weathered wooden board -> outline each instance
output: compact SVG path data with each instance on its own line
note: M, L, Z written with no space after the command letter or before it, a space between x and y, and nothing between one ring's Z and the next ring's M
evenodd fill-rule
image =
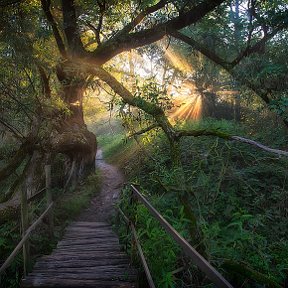
M42 279L38 279L28 280L24 279L22 282L25 288L26 287L31 287L52 288L56 287L59 288L66 288L75 287L82 288L80 287L91 288L136 288L135 284L129 282L121 281L116 281L86 280L85 282L85 286L83 286L83 282L82 280L72 279L48 279L44 278Z
M137 275L137 270L130 267L128 256L122 252L117 235L112 231L112 227L108 224L103 222L74 222L67 228L63 239L58 244L56 249L49 255L42 256L36 263L33 270L21 283L22 287L37 287L48 288L52 287L63 288L71 287L72 288L91 287L104 288L123 287L131 288L136 287Z

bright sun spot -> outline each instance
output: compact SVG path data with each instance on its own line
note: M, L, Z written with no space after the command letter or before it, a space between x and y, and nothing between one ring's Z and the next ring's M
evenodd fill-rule
M200 94L197 90L195 85L191 82L186 81L182 83L180 89L176 89L171 88L167 90L172 94L173 92L174 103L175 107L174 107L169 115L170 118L176 120L186 120L190 119L197 120L201 118L203 105L202 98ZM165 53L164 55L171 64L176 68L182 72L186 74L192 73L194 69L181 54L169 47L165 48L163 44L159 44L159 47L161 47Z

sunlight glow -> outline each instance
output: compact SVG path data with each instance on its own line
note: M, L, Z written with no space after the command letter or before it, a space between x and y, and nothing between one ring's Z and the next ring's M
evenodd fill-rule
M202 98L198 91L196 86L193 82L189 81L183 81L178 89L170 87L168 89L168 93L174 94L174 103L175 107L170 113L169 117L174 120L186 120L190 119L197 120L201 118L202 114L202 108L203 104L202 102ZM164 54L168 61L177 69L186 74L190 74L194 72L194 70L190 63L180 54L182 53L177 52L169 46L167 49L164 45L163 42L159 43L159 47L166 53Z
M80 104L81 104L79 100L76 101L72 103L69 104L72 106L80 106Z
M175 68L180 70L182 72L187 73L191 73L193 70L192 66L185 60L183 56L172 49L173 48L168 47L165 51L165 56L171 63ZM166 48L160 47L164 50Z
M183 104L179 107L181 108L176 108L169 116L171 119L176 120L186 120L190 119L197 120L201 118L202 114L202 99L200 95L192 95L185 97L186 101L186 103L181 103ZM184 100L183 98L182 101Z

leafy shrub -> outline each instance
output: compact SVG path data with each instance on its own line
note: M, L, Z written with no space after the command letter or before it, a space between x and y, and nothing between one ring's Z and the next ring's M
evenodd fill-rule
M230 142L212 137L187 138L181 140L183 171L188 189L190 202L197 217L197 222L202 235L202 241L206 247L206 253L211 263L226 275L237 287L245 283L245 287L264 287L271 285L276 288L287 279L288 264L286 259L288 242L286 237L288 233L287 222L288 211L287 200L288 193L287 170L287 159L276 156L241 143ZM164 137L161 135L153 139L152 158L143 158L143 163L128 169L134 172L132 181L136 182L142 187L141 192L150 191L149 199L181 233L188 230L191 224L175 212L182 209L177 196L179 192L174 184L178 172L171 168L169 156L169 147ZM173 279L172 287L186 287L183 282L189 283L192 278L185 278L185 273L178 274L179 282L174 275L171 279L171 273L177 266L182 256L176 245L170 243L166 234L162 234L161 229L141 204L137 206L134 211L139 236L152 271L159 287L164 287L164 282ZM233 122L209 120L183 124L187 128L207 128L220 129L235 135L248 135L252 132L250 128L237 125ZM257 133L253 131L253 139L270 139L269 145L277 147L279 139L283 138L282 130L275 130L274 143L268 131L258 129ZM156 242L163 240L170 253L162 251ZM190 234L185 234L188 240Z

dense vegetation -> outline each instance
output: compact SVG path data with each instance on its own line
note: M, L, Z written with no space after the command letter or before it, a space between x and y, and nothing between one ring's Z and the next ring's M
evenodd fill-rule
M96 145L102 147L105 156L125 172L128 180L139 184L142 191L174 226L195 247L237 287L281 287L287 285L288 272L287 213L287 191L288 63L287 52L288 2L281 0L195 0L191 1L173 0L118 1L110 0L3 0L0 4L0 182L0 264L5 260L20 239L20 195L31 198L45 185L44 165L52 165L52 177L53 197L56 202L56 233L89 202L95 181L100 184L99 176L94 176ZM120 206L135 219L138 232L158 287L210 287L211 283L181 253L179 249L150 216L142 204L131 207L127 204L129 192L124 189ZM22 272L20 255L1 278L4 287L17 287ZM40 230L33 235L31 252L35 256L50 249L50 243ZM45 207L45 200L29 205L29 223L33 222ZM88 176L88 185L79 187Z
M256 283L261 286L281 287L287 277L287 204L287 159L271 156L241 144L233 143L226 143L222 140L206 137L193 140L187 139L181 143L183 164L189 192L189 200L192 205L202 237L205 256L221 271L229 277L236 287L256 287ZM186 287L190 283L194 283L203 287L209 286L191 265L187 267L187 261L176 244L159 225L143 205L131 208L130 203L130 192L128 187L123 193L123 198L120 205L131 217L135 217L138 234L154 276L159 287ZM187 239L192 241L189 229L192 219L187 218L184 212L184 207L176 196L179 191L174 178L177 173L171 167L166 140L161 136L153 140L153 147L148 146L152 157L140 157L143 153L142 149L133 157L142 159L136 162L132 160L126 169L131 181L140 185L140 189L173 226ZM253 132L244 127L223 120L212 123L218 127L227 131L240 131L244 134ZM211 120L185 124L191 126L211 126ZM260 138L269 136L264 129L253 135ZM184 267L184 271L172 272ZM123 231L125 236L125 227Z

